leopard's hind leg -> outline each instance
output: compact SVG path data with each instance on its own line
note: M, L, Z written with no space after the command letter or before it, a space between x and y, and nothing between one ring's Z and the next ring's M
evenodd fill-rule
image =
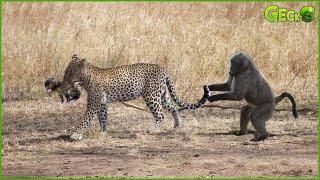
M161 100L160 95L157 99L157 97L144 96L144 99L150 111L153 115L155 119L155 127L154 131L157 132L161 131L160 130L160 127L163 120L164 120L164 116L162 111L163 109L161 104Z
M174 128L176 128L180 127L182 122L181 118L178 113L178 111L177 111L175 106L172 102L169 94L167 90L166 89L161 98L161 103L163 108L168 110L172 115L174 119L175 123L174 124Z

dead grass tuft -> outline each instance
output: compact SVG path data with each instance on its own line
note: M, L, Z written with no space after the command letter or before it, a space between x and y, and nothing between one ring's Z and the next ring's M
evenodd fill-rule
M203 84L223 81L226 75L228 60L233 53L241 51L253 56L255 62L270 82L275 92L290 91L295 95L299 104L316 105L317 95L317 40L317 21L310 23L270 23L264 20L262 13L264 9L269 3L123 3L47 3L3 3L3 70L3 99L7 100L18 99L38 99L44 97L43 86L44 80L51 76L61 78L65 68L72 54L77 53L81 57L85 57L94 64L101 67L109 67L140 62L157 63L166 67L170 70L179 93L183 98L194 99L198 98ZM284 7L288 7L297 11L305 5L317 6L317 3L272 3ZM295 77L294 81L287 85Z

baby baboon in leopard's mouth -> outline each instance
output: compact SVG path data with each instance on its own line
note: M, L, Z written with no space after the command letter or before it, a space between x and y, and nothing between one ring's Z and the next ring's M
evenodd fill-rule
M64 97L66 98L67 102L73 101L78 100L81 94L79 90L78 89L77 84L74 84L73 87L72 87L68 89L65 84L65 83L60 82L51 77L52 78L48 78L45 82L44 85L49 95L54 92L56 92L59 94L61 102L62 104L64 101Z
M253 126L258 132L258 136L250 141L258 141L266 139L268 135L265 122L271 118L273 113L275 109L275 105L279 102L286 97L290 100L292 104L292 109L293 115L296 119L298 116L296 109L296 104L294 99L292 95L284 91L280 96L275 97L269 85L263 76L256 67L255 67L250 58L245 55L240 53L232 57L230 61L231 62L230 66L229 77L225 83L218 84L214 84L203 87L208 89L211 91L229 91L224 93L214 95L207 97L210 102L221 100L229 100L240 101L245 99L249 104L241 108L240 125L240 131L237 135L243 135L247 133L247 126L250 119Z

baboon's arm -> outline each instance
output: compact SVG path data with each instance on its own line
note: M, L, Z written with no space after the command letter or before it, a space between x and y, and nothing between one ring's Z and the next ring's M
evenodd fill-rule
M222 83L220 84L213 84L208 86L209 90L212 91L229 91L231 90L230 85L229 87L227 83Z
M208 86L209 90L212 91L230 91L231 89L232 78L233 79L231 76L229 76L226 82L222 83L214 84Z
M231 92L227 93L225 93L213 95L208 97L208 100L211 102L221 100L226 100L239 101L243 99L243 97L238 96Z

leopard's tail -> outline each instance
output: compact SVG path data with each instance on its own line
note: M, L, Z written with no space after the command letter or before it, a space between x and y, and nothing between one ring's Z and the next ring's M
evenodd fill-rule
M199 108L205 104L207 100L204 95L201 100L200 99L197 103L193 104L186 103L181 100L177 95L176 91L171 81L170 77L167 77L166 80L166 84L167 86L171 97L178 106L182 107L182 109L195 109ZM208 94L209 92L205 92L205 94ZM206 91L206 89L204 90Z

